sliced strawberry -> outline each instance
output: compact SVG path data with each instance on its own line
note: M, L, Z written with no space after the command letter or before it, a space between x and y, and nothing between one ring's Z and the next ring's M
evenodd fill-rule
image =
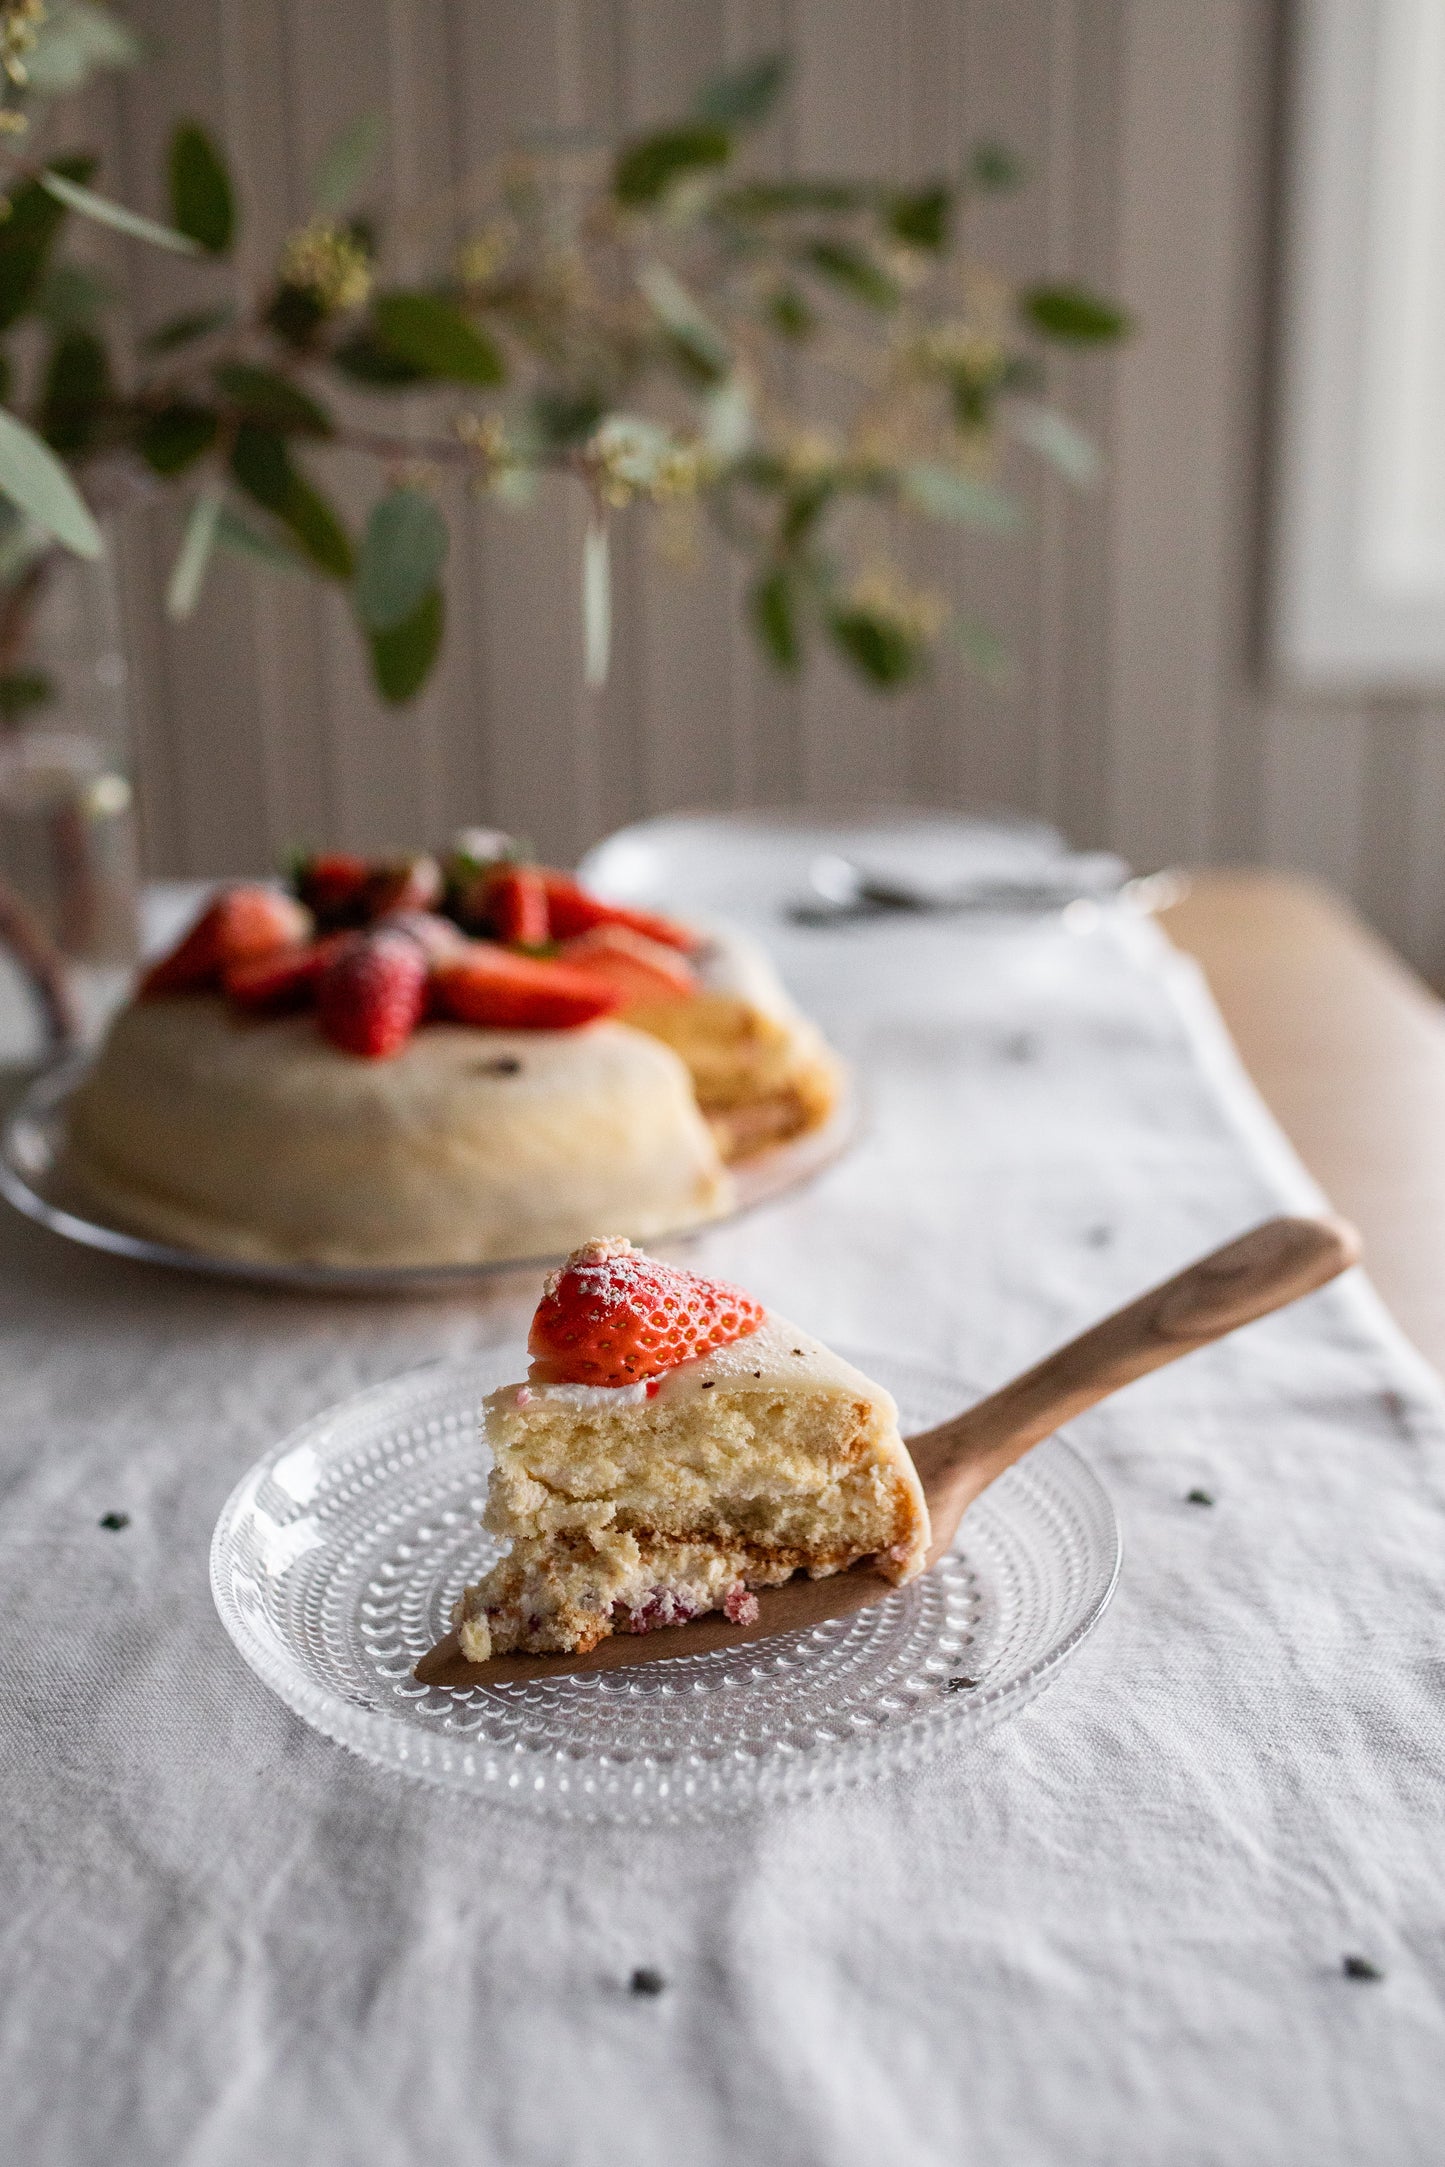
M504 944L537 947L547 942L550 936L549 910L546 889L541 875L535 867L506 865L497 868L487 876L481 902L495 937Z
M764 1306L738 1288L647 1257L625 1240L603 1240L581 1247L548 1279L528 1336L534 1380L615 1386L644 1381L743 1338L764 1320Z
M481 1027L568 1030L610 1013L620 1005L620 997L611 986L552 960L520 955L486 942L469 943L464 955L435 964L432 976L433 997L438 1011L456 1021Z
M269 887L246 885L229 888L214 898L176 947L145 973L138 989L142 999L183 992L210 990L218 986L226 969L305 942L313 927L310 913L294 899Z
M551 934L560 941L605 925L621 925L670 947L689 951L699 946L699 938L691 930L668 918L604 901L587 893L571 876L551 869L539 868L548 900Z
M318 1020L324 1037L341 1049L370 1059L393 1056L406 1044L421 1019L426 1006L428 965L419 943L404 932L379 930L348 937L329 961L317 981Z
M227 998L237 1007L250 1013L277 1014L305 1008L313 1001L320 976L348 940L347 934L333 934L321 940L281 950L251 962L230 965L222 974L222 986Z
M691 998L699 991L695 971L676 950L622 925L599 926L564 943L558 960L614 986L626 1005Z
M318 925L325 930L362 924L366 916L365 896L372 869L366 859L354 853L321 853L302 858L294 868L293 883L300 899L314 912Z

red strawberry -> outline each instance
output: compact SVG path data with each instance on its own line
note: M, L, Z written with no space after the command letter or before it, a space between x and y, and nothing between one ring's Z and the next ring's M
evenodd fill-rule
M356 854L335 852L317 854L298 861L292 880L300 899L313 911L320 926L326 929L362 924L365 914L363 900L372 871L366 859Z
M550 936L549 913L546 889L541 876L535 867L502 865L487 875L480 900L481 908L496 938L504 944L537 947L547 942Z
M625 1240L594 1241L573 1252L560 1271L548 1278L528 1336L535 1381L617 1386L643 1381L747 1336L764 1320L764 1306L737 1287L646 1257Z
M539 868L549 906L551 936L560 940L606 925L620 925L673 948L689 951L699 946L698 936L678 923L662 916L609 903L587 893L571 876L546 868Z
M311 916L295 899L268 887L245 885L224 890L206 908L177 946L146 972L139 985L139 998L146 999L175 993L213 989L219 984L224 970L306 941L312 926Z
M370 870L362 901L365 923L397 911L431 911L441 898L444 884L441 869L434 857L419 856L374 866Z
M475 942L455 959L444 959L434 966L432 984L437 1010L456 1021L482 1027L534 1029L565 1029L580 1026L616 1009L621 997L603 982L548 959L520 955L489 943Z
M427 961L418 942L402 932L381 930L350 936L328 963L317 981L318 1019L323 1035L338 1048L368 1058L386 1058L402 1050L423 1016L427 992Z
M320 976L347 940L347 934L334 934L322 940L277 951L272 955L226 968L221 982L228 999L236 1006L251 1013L276 1014L303 1008L312 1002Z
M686 999L696 994L699 986L694 971L677 950L620 925L605 925L574 938L562 946L559 960L614 987L626 1004Z

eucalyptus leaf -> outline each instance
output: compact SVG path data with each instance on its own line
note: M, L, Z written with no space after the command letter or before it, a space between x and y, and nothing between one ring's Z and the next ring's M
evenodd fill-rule
M417 694L430 674L440 650L445 622L444 600L440 588L432 588L423 598L413 615L390 631L370 634L369 641L374 678L380 693L392 705L404 704Z
M426 372L393 351L363 329L354 333L335 349L332 358L341 374L374 390L403 390L425 380Z
M821 179L799 179L795 180L748 182L719 196L716 208L736 218L749 219L795 214L842 214L865 207L870 193L862 184Z
M219 390L247 419L275 429L284 434L324 438L334 435L334 425L329 414L308 394L277 372L253 364L237 362L223 365L215 370L215 381Z
M89 0L48 0L45 15L38 25L36 43L26 57L27 87L37 97L53 98L74 93L101 71L134 65L143 55L142 43L113 13Z
M169 146L168 169L172 218L176 230L211 255L223 255L229 250L235 237L236 215L232 185L223 157L208 134L196 122L183 122L176 127Z
M768 117L788 83L791 72L790 56L784 52L767 53L717 76L704 85L696 97L693 110L697 120L722 128L747 130L760 126Z
M71 457L92 448L105 420L101 410L113 391L109 362L104 343L90 330L75 330L57 340L48 358L41 393L40 416L42 431L52 450Z
M303 568L303 561L296 551L252 524L231 503L223 503L217 524L215 540L218 547L287 573L295 573Z
M849 240L838 238L820 238L806 245L800 254L808 266L853 299L874 310L887 311L896 307L900 296L896 283L864 248Z
M893 194L885 198L883 208L885 223L894 237L912 247L936 253L946 249L950 236L954 193L945 183L936 183L917 190Z
M931 517L1001 533L1016 531L1022 522L1020 512L1012 500L994 486L941 463L919 462L904 468L900 476L900 494L906 502Z
M51 534L5 498L0 498L0 584L17 580L25 570L54 546Z
M446 520L430 495L417 488L398 488L383 496L372 509L358 555L355 592L356 613L369 632L392 631L413 615L429 590L436 585L447 555L449 536Z
M727 162L732 150L731 138L723 127L700 123L647 136L623 148L613 171L613 192L618 202L633 209L655 204L685 175L719 167Z
M718 459L731 462L742 456L754 440L756 425L752 387L745 373L739 372L729 376L704 396L704 440L709 451Z
M637 281L658 319L669 334L676 353L703 384L715 384L728 374L733 361L730 345L676 276L662 263L648 263L640 269Z
M334 216L346 208L375 163L385 143L387 130L384 116L375 110L361 113L334 137L321 159L312 181L311 201L319 213Z
M183 471L207 452L215 441L219 428L219 417L214 411L186 401L177 400L156 409L141 424L136 441L141 456L157 474L168 477Z
M506 368L496 344L449 302L427 292L391 292L378 297L373 311L374 331L381 344L431 379L490 388L505 382Z
M354 553L346 529L326 498L294 465L283 437L274 431L245 422L238 428L231 455L231 471L242 489L286 526L311 562L334 579L349 581L354 568Z
M584 537L582 579L584 650L584 682L589 689L599 690L605 687L609 675L612 637L612 588L609 531L605 517L598 515L590 520Z
M165 600L166 615L173 621L182 621L192 614L197 604L216 539L223 500L220 490L209 489L202 492L194 501L167 588Z
M1007 407L1008 424L1011 433L1053 464L1068 480L1081 487L1088 487L1097 481L1102 471L1102 459L1092 440L1070 420L1056 410L1021 401Z
M1132 327L1128 313L1075 284L1037 285L1024 290L1019 297L1020 312L1036 331L1059 342L1074 344L1109 342L1126 336Z
M93 327L106 308L115 302L118 295L109 282L89 266L63 261L51 263L45 273L34 302L36 315L52 330L61 333Z
M236 311L232 304L221 304L213 307L188 311L168 319L143 337L139 343L144 352L160 355L170 352L228 327L235 321Z
M888 615L853 605L829 611L826 622L829 634L841 654L863 676L879 690L895 690L918 674L927 653L924 641Z
M758 636L773 665L782 673L792 675L800 671L803 655L795 580L785 568L778 567L755 583L749 596L749 613Z
M143 240L177 253L194 255L200 252L199 244L192 237L144 217L69 179L52 167L40 175L40 185L58 201L68 208L129 237Z
M35 178L16 187L9 194L9 215L0 222L0 331L7 329L33 305L47 271L51 251L66 215L65 206ZM95 160L87 156L73 156L51 161L50 172L78 182L89 178L95 169Z
M40 437L8 411L0 408L0 493L79 557L96 558L102 554L103 544L99 527L63 465Z

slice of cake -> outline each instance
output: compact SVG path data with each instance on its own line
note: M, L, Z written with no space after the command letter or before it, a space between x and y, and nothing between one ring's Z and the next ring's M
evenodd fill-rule
M494 1459L484 1524L510 1547L485 1580L466 1591L454 1615L463 1651L472 1662L512 1649L584 1652L615 1631L645 1632L718 1609L739 1624L756 1619L754 1589L778 1585L800 1570L819 1578L870 1557L899 1584L921 1570L930 1538L926 1504L889 1395L805 1333L734 1287L647 1258L625 1241L597 1241L577 1250L548 1282L532 1325L530 1378L489 1396L484 1423Z

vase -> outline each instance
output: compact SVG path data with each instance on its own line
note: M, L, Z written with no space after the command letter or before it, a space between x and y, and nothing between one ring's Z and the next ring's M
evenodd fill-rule
M94 1037L125 990L138 952L138 855L122 652L114 578L107 558L89 562L51 551L0 582L0 932L32 992L40 1030L50 1050L61 1051Z

